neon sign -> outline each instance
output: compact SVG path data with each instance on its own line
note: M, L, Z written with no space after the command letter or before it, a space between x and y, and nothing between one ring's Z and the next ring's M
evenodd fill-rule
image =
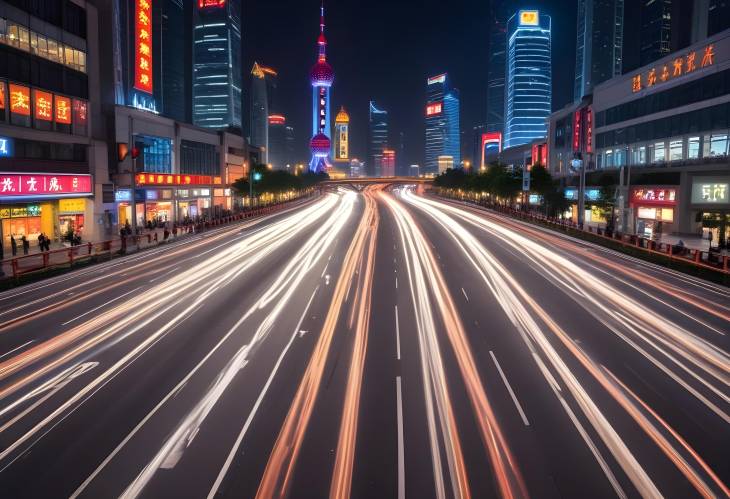
M481 160L480 167L486 167L486 152L496 148L498 153L501 153L502 149L502 132L489 132L482 134L481 140Z
M274 114L269 116L268 119L270 125L282 125L286 124L286 120L285 116L281 115Z
M222 7L226 4L225 3L226 0L199 0L198 4L200 9L214 7Z
M91 175L57 174L28 174L0 173L0 198L4 197L53 196L76 195L89 195L93 194Z
M71 124L71 98L63 97L58 95L54 95L55 109L56 107L55 118L57 123L66 124Z
M573 151L576 152L580 151L581 135L581 111L577 110L574 114L573 125Z
M443 103L441 102L435 102L427 105L426 110L426 116L431 116L441 114L443 110Z
M535 26L539 25L539 11L530 11L524 10L519 12L520 25L526 25Z
M138 90L151 94L153 93L152 56L152 10L151 5L153 0L135 0L135 76L134 87Z
M34 98L35 118L36 120L51 121L53 120L53 95L50 93L37 90L34 90Z
M26 116L30 116L30 89L27 87L11 84L9 85L10 91L10 109L12 113Z
M656 188L632 188L631 201L644 204L659 204L664 205L668 204L672 205L676 205L676 189Z
M688 52L685 56L676 58L671 61L666 61L661 67L653 67L644 74L640 73L636 74L632 77L632 92L635 93L640 91L671 80L678 77L694 72L698 67L703 68L714 65L715 59L715 47L713 43L705 47L701 50ZM698 62L698 54L701 54L701 58Z
M215 178L211 176L203 175L190 175L141 173L136 175L137 184L141 186L146 185L165 185L178 186L201 185L208 185L221 183L219 178Z
M447 75L445 73L443 74L428 78L427 83L429 85L440 83L445 83Z
M13 156L13 147L14 143L12 138L0 137L0 157L9 157Z

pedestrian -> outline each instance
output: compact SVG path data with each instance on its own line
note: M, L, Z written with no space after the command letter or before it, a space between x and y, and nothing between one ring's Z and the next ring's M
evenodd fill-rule
M12 256L16 256L17 254L17 243L13 235L11 233L11 250Z
M163 233L163 240L166 241L167 241L170 235L170 232L166 226Z
M29 252L30 245L29 241L24 234L23 236L22 234L21 238L23 250L24 255L27 255Z
M44 250L44 236L42 232L41 232L38 237L38 243L39 251L43 252Z

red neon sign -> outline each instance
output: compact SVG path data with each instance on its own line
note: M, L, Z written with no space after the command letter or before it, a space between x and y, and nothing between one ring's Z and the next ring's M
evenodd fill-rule
M71 98L63 97L58 95L54 95L55 107L56 108L55 117L57 123L66 124L71 124Z
M153 0L135 0L135 78L134 87L138 90L151 94L153 93L152 56L152 12L151 5Z
M270 126L271 125L283 125L287 122L285 116L281 115L270 115L268 118Z
M0 197L41 196L89 195L93 194L91 175L57 174L28 174L0 173Z
M441 102L435 102L427 105L426 110L426 116L431 116L441 114L443 110L443 103Z
M676 189L670 188L633 188L631 194L631 204L658 205L676 205Z
M88 106L87 102L79 100L74 99L73 104L74 122L78 125L86 125L87 121L87 114Z
M496 144L498 153L501 153L502 149L502 132L488 132L481 135L481 162L480 166L485 168L486 164L485 156L487 147L492 147Z
M35 120L52 121L53 119L53 96L51 93L38 90L33 90L34 98Z
M200 9L212 7L222 7L226 4L225 3L226 0L199 0L199 7Z
M576 152L580 151L581 126L581 111L579 110L574 112L573 127L573 151Z
M586 153L592 153L592 143L593 113L592 108L586 108L586 136L585 140L586 146Z
M5 109L5 84L2 82L0 82L0 109Z
M30 89L27 87L11 84L9 85L10 93L10 109L12 113L26 116L30 116Z
M199 175L162 174L146 173L136 174L137 184L141 186L146 185L185 186L205 185L218 184L218 181L214 182L213 176Z

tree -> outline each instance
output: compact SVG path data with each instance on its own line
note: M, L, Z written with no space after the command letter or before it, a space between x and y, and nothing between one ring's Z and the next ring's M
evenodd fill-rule
M600 177L598 183L600 187L598 197L596 200L596 204L601 215L607 222L607 230L613 230L615 222L616 188L613 177L605 174Z

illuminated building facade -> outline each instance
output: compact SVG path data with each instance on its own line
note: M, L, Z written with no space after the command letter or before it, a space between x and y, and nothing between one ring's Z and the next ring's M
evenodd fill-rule
M336 117L335 122L334 160L337 162L349 162L349 124L350 118L343 106Z
M547 133L546 119L551 113L552 92L551 49L551 17L536 10L520 10L509 19L507 26L507 43L506 64L504 149L528 143L536 139L546 137Z
M388 140L388 111L378 107L374 101L369 101L369 128L367 169L368 175L377 177L381 175L381 168L383 155L383 151L387 148Z
M504 102L505 80L506 28L506 18L504 1L495 6L496 0L492 4L492 24L490 32L490 45L488 57L487 112L486 131L493 132L502 132L504 127Z
M622 74L622 68L624 0L579 0L578 5L576 49L576 62L574 92L574 100L579 101L585 96L591 93L594 86L611 78Z
M455 164L460 164L461 160L459 115L459 97L458 90L451 88L449 76L445 73L428 78L426 87L427 99L425 112L426 128L425 173L439 173L438 156L450 156Z
M266 163L271 165L275 169L286 169L287 164L291 163L289 148L290 146L288 137L291 127L287 126L287 121L285 116L280 114L273 114L268 117L267 136L268 144L266 153L268 158Z
M384 149L382 158L381 163L381 172L380 176L385 177L391 177L395 176L396 153L395 150L389 149Z
M190 98L189 89L187 84L190 80L190 72L192 52L192 41L190 28L186 21L190 22L186 15L185 8L183 0L154 0L152 4L153 24L152 36L154 52L153 79L156 83L153 94L157 112L162 115L183 122L190 122Z
M324 7L322 3L320 14L320 33L318 39L318 58L310 73L310 78L313 89L312 110L312 137L310 144L312 155L309 166L310 171L316 173L325 172L331 168L330 154L331 154L330 92L334 79L334 73L332 68L326 60L326 49L327 43L324 33Z
M199 0L194 4L193 47L192 115L194 124L201 127L221 129L226 128L242 129L242 81L241 0Z
M254 63L251 74L250 136L250 143L257 147L261 147L263 151L263 163L273 163L269 153L270 145L270 117L278 115L278 110L275 104L278 74L273 69ZM285 119L283 125L285 126Z

